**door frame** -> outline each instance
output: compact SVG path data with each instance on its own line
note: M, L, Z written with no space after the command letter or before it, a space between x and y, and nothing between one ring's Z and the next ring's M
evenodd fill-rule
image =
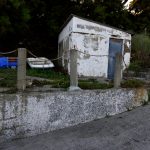
M109 38L109 48L108 48L108 69L107 69L107 78L113 80L113 77L112 78L111 77L109 77L109 68L110 68L109 61L110 59L109 59L109 56L110 56L110 42L112 40L120 41L121 42L121 51L120 51L122 55L124 51L124 47L123 46L124 46L124 39L116 38L115 37L111 37ZM118 42L119 43L119 42ZM115 59L115 58L114 59ZM115 65L115 64L114 64ZM114 66L115 67L115 66ZM122 74L122 73L121 73ZM114 75L113 76L114 76Z

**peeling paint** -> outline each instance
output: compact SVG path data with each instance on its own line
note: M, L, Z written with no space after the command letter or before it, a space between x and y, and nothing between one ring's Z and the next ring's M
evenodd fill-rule
M84 44L85 49L86 48L90 48L95 51L98 50L99 45L98 40L98 36L94 35L96 36L90 35L87 36L86 34L84 37L84 42L83 40Z
M127 65L128 66L130 62L131 44L131 35L127 33L120 30L102 25L96 23L91 21L92 22L77 17L73 17L60 34L59 37L59 45L62 41L66 42L69 35L69 43L67 47L69 47L69 50L74 48L74 47L78 50L82 52L82 53L78 52L77 62L81 65L78 65L78 75L81 76L86 76L103 77L107 78L108 73L108 57L105 57L109 55L109 39L113 37L114 38L123 40L122 54L124 54L124 60ZM69 68L69 60L67 66L64 58L61 61L62 66L66 68L67 67L68 67L67 71L71 70ZM105 55L102 57L97 57L93 55ZM70 58L69 56L65 56L67 60L68 59ZM70 26L72 30L70 33L69 28ZM123 69L125 69L126 65L124 65ZM81 54L84 53L86 54Z
M84 57L84 59L89 59L90 57L90 55L89 54L85 54Z
M129 40L125 40L124 47L124 53L128 53L129 52L130 53L131 52L131 48L130 41Z

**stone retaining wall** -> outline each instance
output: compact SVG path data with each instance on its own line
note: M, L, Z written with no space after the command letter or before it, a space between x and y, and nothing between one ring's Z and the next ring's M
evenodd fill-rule
M43 93L35 93L1 94L0 97L0 143L8 139L13 139L26 137L44 133L46 132L71 126L81 123L83 123L108 116L109 116L124 112L138 106L143 105L144 101L148 101L148 95L146 90L142 89L111 89L107 90L82 91L74 92L65 92Z

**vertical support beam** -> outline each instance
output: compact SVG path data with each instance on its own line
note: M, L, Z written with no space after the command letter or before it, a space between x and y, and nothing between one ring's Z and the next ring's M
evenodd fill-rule
M119 53L117 53L116 56L115 67L114 80L114 88L119 88L121 83L122 73L122 55Z
M73 49L71 49L70 52L70 84L69 91L80 90L80 88L78 86L78 80L77 65L77 50Z
M18 48L18 60L17 75L17 89L20 91L24 91L26 88L26 55L27 51L26 53L26 48Z

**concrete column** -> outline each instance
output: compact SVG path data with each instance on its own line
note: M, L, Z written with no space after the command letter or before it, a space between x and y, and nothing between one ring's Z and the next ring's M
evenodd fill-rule
M80 90L80 88L78 86L78 80L77 65L77 52L78 54L77 50L73 49L71 49L70 52L70 84L69 91Z
M122 56L119 52L118 54L117 52L116 56L115 60L116 59L115 63L115 67L114 80L114 88L119 88L121 83L122 73Z
M18 60L17 75L17 89L21 91L24 91L26 88L26 55L27 51L26 53L26 48L18 48Z

